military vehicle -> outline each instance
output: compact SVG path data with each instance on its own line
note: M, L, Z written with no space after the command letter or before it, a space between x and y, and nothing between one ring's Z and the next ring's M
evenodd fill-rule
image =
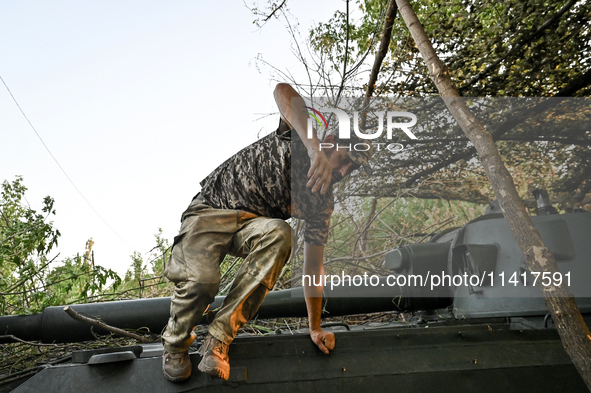
M414 312L411 321L374 323L352 326L342 323L327 324L324 328L335 332L336 347L329 356L321 353L305 333L282 329L266 336L239 336L230 346L231 375L227 382L198 372L199 355L194 350L190 355L194 368L191 378L181 383L171 383L164 379L161 372L162 346L158 342L128 347L76 351L65 361L45 366L36 374L0 385L0 392L128 392L132 391L185 392L280 392L436 391L493 393L508 392L587 392L586 387L565 351L535 281L543 280L543 284L563 282L569 286L588 325L591 321L591 215L582 209L570 214L557 214L544 191L535 191L539 213L531 219L558 263L561 272L552 277L528 271L497 203L491 203L484 215L463 226L437 233L426 243L401 246L386 254L385 264L393 273L362 285L325 286L324 316L335 316L386 311ZM70 318L61 307L51 307L36 315L0 317L0 328L4 334L48 343L71 342L93 339L90 326ZM160 332L169 317L170 298L157 298L70 306L79 313L96 317L113 326L132 329L147 327L153 332ZM307 316L301 287L293 289L271 292L259 310L258 319ZM221 304L222 298L217 298L211 309Z

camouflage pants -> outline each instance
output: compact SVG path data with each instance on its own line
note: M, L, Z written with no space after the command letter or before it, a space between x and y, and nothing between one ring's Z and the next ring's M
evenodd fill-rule
M244 211L216 209L204 204L202 199L196 198L185 213L179 235L175 239L175 243L170 260L166 267L165 276L175 284L175 289L171 299L171 316L162 337L165 349L172 353L185 351L192 342L191 331L199 323L204 312L218 292L220 280L220 265L226 254L244 258L242 264L221 308L209 327L209 333L221 341L228 344L232 341L240 327L253 317L268 292L274 285L283 266L289 258L291 249L291 228L285 221L258 216Z

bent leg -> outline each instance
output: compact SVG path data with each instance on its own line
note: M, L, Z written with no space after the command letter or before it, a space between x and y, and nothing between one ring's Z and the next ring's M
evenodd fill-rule
M235 234L229 254L245 258L242 265L222 306L210 326L209 333L227 345L233 340L239 328L254 316L269 290L273 288L280 272L290 256L291 248L291 227L283 220L258 217L247 222L241 230Z
M166 328L162 336L163 344L166 351L170 353L175 353L184 352L190 346L194 339L191 333L194 327L201 321L202 315L214 298L218 290L218 284L204 284L191 281L184 281L176 284L171 300L170 317Z
M230 248L234 235L241 226L241 220L249 219L255 216L248 213L231 210L215 209L195 201L196 206L191 205L194 213L184 219L179 236L175 237L175 243L170 260L166 268L165 276L176 285L171 300L171 316L162 337L165 350L171 353L184 352L194 340L191 334L194 327L199 323L204 312L208 306L214 299L219 287L220 277L219 265Z

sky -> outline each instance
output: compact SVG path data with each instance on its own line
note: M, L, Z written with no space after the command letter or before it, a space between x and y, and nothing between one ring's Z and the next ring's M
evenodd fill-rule
M178 232L181 214L200 188L199 182L232 154L273 130L279 119L272 95L275 84L268 69L257 67L256 56L297 77L303 77L303 70L292 53L290 36L282 21L271 20L260 30L253 23L254 17L242 0L211 2L188 0L166 1L57 0L35 1L1 0L0 5L0 76L41 138L42 142L15 103L4 85L0 83L0 181L13 181L17 175L23 177L27 190L26 198L32 208L40 210L44 196L54 197L56 214L50 217L61 234L58 246L50 256L59 255L58 260L84 252L86 240L93 238L95 263L124 274L131 264L130 256L135 250L149 259L159 227L170 241ZM344 9L345 3L339 0L325 0L321 2L295 1L289 3L292 14L297 16L300 30L304 35L312 24L327 20L336 9ZM43 143L59 163L55 162Z

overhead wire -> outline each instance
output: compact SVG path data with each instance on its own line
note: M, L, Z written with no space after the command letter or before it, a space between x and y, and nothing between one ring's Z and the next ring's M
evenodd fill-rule
M65 176L74 188L93 211L114 234L120 238L128 247L133 248L119 233L112 228L109 224L99 213L92 205L84 195L78 188L52 153L49 148L43 140L19 104L6 83L0 75L0 79L14 102L19 110L35 133L49 154Z

